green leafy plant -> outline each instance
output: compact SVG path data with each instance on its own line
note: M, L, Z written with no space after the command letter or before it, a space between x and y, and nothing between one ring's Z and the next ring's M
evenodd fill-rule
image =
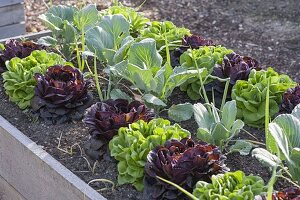
M198 103L193 106L194 114L195 119L199 127L197 131L197 138L209 143L219 146L223 150L228 144L230 140L240 132L244 125L243 121L236 119L237 109L236 105L236 101L228 101L221 110L221 114L218 113L218 111L213 104L210 105L211 113L202 103Z
M104 16L99 24L93 28L86 32L86 43L89 50L95 54L99 60L109 65L113 65L120 62L124 60L128 48L133 41L133 39L130 35L130 24L123 15L118 14L112 15Z
M282 114L276 117L273 122L269 124L269 132L273 138L268 138L275 141L275 146L269 146L269 151L260 148L254 149L252 154L259 160L264 163L268 166L273 168L276 167L281 171L283 171L289 176L296 182L300 185L300 176L299 178L300 170L300 116L300 104L294 108L291 114ZM286 171L284 163L288 166L288 171ZM278 154L276 156L272 154Z
M255 71L257 70L251 70L248 80L238 80L234 86L231 95L232 99L236 100L238 109L238 118L242 119L248 125L258 127L262 126L264 124L265 116L266 96L268 85L268 81L270 81L269 86L269 116L272 117L279 111L279 105L282 100L282 95L288 88L292 88L296 86L296 83L291 80L288 75L281 74L281 76L271 68L266 69L268 70Z
M52 37L48 36L40 38L38 42L44 45L54 47L63 54L67 60L71 60L73 52L76 50L76 54L79 70L83 71L85 63L84 58L80 58L80 53L85 51L85 34L88 30L96 25L99 20L98 11L95 4L89 4L79 10L75 7L71 6L64 6L60 5L52 7L44 14L41 15L40 18L44 23L52 32ZM81 48L79 48L79 43L81 43Z
M120 5L114 6L112 6L100 12L101 16L110 15L120 14L124 16L130 24L130 35L133 37L137 37L140 33L145 27L148 22L150 21L148 18L144 17L143 13L137 12L136 9L119 4Z
M193 194L197 199L206 200L222 199L223 200L239 199L244 200L253 200L255 196L260 194L265 191L264 180L260 177L251 175L247 176L241 171L237 171L233 172L227 172L224 174L212 175L212 183L208 183L203 181L199 181L196 185L195 190L194 188Z
M116 91L117 86L119 82L119 79L115 77L111 72L110 74L108 69L103 71L108 73L108 78L106 89L101 88L97 66L97 59L109 69L111 66L123 61L127 57L127 53L128 49L134 40L130 35L129 28L130 30L130 25L123 15L118 14L114 15L108 15L103 17L99 25L89 30L86 34L86 43L88 48L92 53L94 57L94 68L92 72L87 62L88 68L93 76L95 80L98 95L101 101L106 100L112 98L111 94ZM121 98L125 98L124 93Z
M182 41L182 38L187 35L191 35L189 30L185 28L179 28L175 26L172 22L168 21L160 22L156 21L152 21L154 22L151 22L150 26L141 31L141 38L153 38L156 42L156 46L158 50L160 50L161 55L165 58L165 55L166 57L165 51L161 51L165 48L165 39L166 39L170 47L169 48L170 51L181 45Z
M16 57L7 62L6 66L8 70L2 74L4 81L4 85L5 91L11 101L17 104L21 109L25 109L30 106L30 102L34 95L34 89L37 83L34 77L35 73L39 73L44 74L48 67L58 64L64 64L65 60L59 55L54 53L48 53L45 51L36 50L31 53L28 57L21 59Z
M197 49L189 49L180 56L180 65L185 68L190 69L206 69L207 73L202 76L207 78L203 79L203 84L206 84L212 80L210 79L208 75L212 74L213 69L216 64L222 64L225 55L232 53L233 51L224 47L220 46L204 46ZM201 97L200 92L201 84L199 80L199 77L195 77L190 79L180 86L181 91L186 91L189 97L193 100L199 100Z
M168 98L171 94L175 87L179 86L184 83L188 79L204 72L204 68L199 71L195 70L188 70L184 67L180 67L172 68L168 62L166 65L162 66L162 58L158 52L155 47L155 40L151 39L145 39L143 40L132 44L128 51L128 59L121 62L111 68L112 72L113 73L124 78L132 83L134 87L138 90L149 107L155 108L156 111L165 106Z
M128 128L124 127L120 128L117 135L109 142L109 147L111 155L118 161L118 184L132 183L138 190L143 190L144 167L146 163L148 154L153 148L157 146L162 145L168 140L172 138L181 140L180 139L191 136L187 130L183 129L177 124L171 125L170 121L159 118L152 120L148 123L141 120L134 123L130 124Z

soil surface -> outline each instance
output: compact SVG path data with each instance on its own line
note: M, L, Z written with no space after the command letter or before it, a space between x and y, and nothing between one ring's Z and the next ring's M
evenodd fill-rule
M298 0L176 0L148 0L141 9L149 18L157 20L170 20L179 26L184 26L196 33L234 50L238 53L254 57L264 66L272 66L279 72L286 73L299 82L300 78L300 5ZM32 118L29 113L20 111L17 106L9 102L3 88L2 80L0 78L0 114L48 152L78 176L87 182L98 178L111 180L116 183L117 175L116 162L108 156L97 163L92 173L93 162L89 161L81 150L83 144L89 136L87 127L81 122L75 122L63 125L50 125ZM247 174L261 175L267 182L270 173L255 159L250 156L241 156L237 154L228 154L226 163L232 171L242 169ZM37 0L31 1L25 0L27 20L27 31L32 32L45 29L38 20L36 16L46 11L46 5L48 1ZM142 194L129 185L118 186L114 191L109 190L110 185L94 184L95 189L108 188L100 193L108 199L142 199ZM186 102L187 96L177 90L173 95L176 101L170 103ZM260 142L264 142L264 135L263 130L249 129L249 131L257 137ZM195 132L196 124L192 121L182 123L183 127ZM105 1L87 1L97 3L101 9L110 5ZM123 2L127 5L136 6L142 4L141 0ZM74 4L80 1L61 1L61 3ZM242 133L240 137L250 137L246 134ZM60 140L61 150L57 148ZM54 5L60 1L53 0ZM71 146L73 151L71 155Z

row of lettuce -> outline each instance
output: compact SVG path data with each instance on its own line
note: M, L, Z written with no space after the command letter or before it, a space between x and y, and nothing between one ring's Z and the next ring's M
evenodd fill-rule
M90 129L90 138L85 147L86 152L92 159L101 159L108 147L111 155L118 161L118 184L132 183L138 190L144 190L145 198L152 199L183 199L187 198L200 199L267 199L263 192L271 191L274 181L266 185L259 176L246 176L242 171L230 172L225 164L226 156L222 154L226 150L249 154L254 145L244 140L238 140L233 146L229 146L245 125L260 127L266 123L266 149L256 147L251 153L274 171L272 178L284 177L299 187L300 161L300 105L300 87L289 76L275 72L271 67L264 69L255 59L240 55L211 41L190 33L189 29L176 27L171 21L152 22L134 9L119 4L99 12L93 4L78 9L74 7L56 6L49 9L41 18L54 35L39 39L38 44L28 41L8 40L0 49L0 74L2 72L5 91L11 101L17 104L21 110L28 109L42 119L54 123L63 123L74 120L83 120ZM198 141L191 139L191 133L166 119L156 118L166 107L170 118L178 122L194 118L198 125L198 129L195 135ZM192 104L188 102L168 107L171 94L176 87L187 93L192 102L201 99L206 103ZM272 193L274 199L293 199L300 198L300 188L291 188L284 191ZM292 113L279 115L268 125L269 120L281 112ZM92 92L96 92L100 101L95 103ZM167 179L181 187L172 186L163 179ZM140 97L144 103L135 101L133 97ZM221 102L216 106L218 97Z

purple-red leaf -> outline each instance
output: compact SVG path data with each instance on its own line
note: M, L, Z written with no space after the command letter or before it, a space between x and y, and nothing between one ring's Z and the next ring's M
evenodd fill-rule
M259 66L258 61L250 57L242 56L238 54L234 53L232 53L225 56L222 65L217 65L214 67L212 75L216 76L223 79L228 78L230 78L230 83L228 92L228 96L230 96L232 88L235 84L237 80L248 80L249 75L251 70L254 69L258 71L262 69ZM215 80L205 87L209 90L213 87L216 92L223 94L225 86L225 82L221 82L217 80Z
M171 64L173 67L181 65L180 64L180 57L186 50L190 48L193 49L197 49L201 47L202 46L213 46L214 44L212 40L207 40L202 37L198 35L193 35L189 36L185 36L182 40L182 46L172 51L170 55L171 59Z
M30 55L32 51L36 50L40 50L44 49L44 46L40 45L37 44L30 41L23 41L11 40L7 40L5 44L4 45L5 49L4 50L0 50L0 73L1 73L6 70L5 63L6 61L11 59L15 57L24 58Z
M35 74L35 78L37 82L37 86L35 88L35 96L31 103L32 108L35 112L39 113L39 116L54 123L61 123L69 120L76 119L80 118L83 114L84 109L91 105L91 96L88 91L89 82L84 80L83 76L79 70L70 66L63 66L57 65L47 69L46 75L39 74Z
M272 200L300 200L300 189L295 187L291 187L281 191L273 193L272 198ZM266 195L262 195L261 196L257 196L256 195L255 200L265 200L267 199Z
M281 105L281 111L284 112L291 113L292 111L296 106L296 105L300 104L300 84L294 88L288 89L283 95L283 99Z
M157 147L148 154L147 158L147 162L145 166L145 171L144 186L145 184L144 196L148 199L186 199L186 196L172 186L156 178L156 176L159 176L177 184L187 190L191 192L197 181L202 180L210 182L212 175L228 171L224 163L226 158L216 146L201 142L196 143L192 139L186 138L180 141L176 140L170 140L166 142L164 146Z
M85 145L86 152L91 158L95 159L99 159L103 153L102 150L115 135L120 127L126 127L130 124L139 120L143 120L147 122L153 119L154 115L145 105L138 101L134 101L130 103L124 99L110 100L112 99L96 103L87 109L84 117L83 122L89 126L90 130L91 137L89 141Z

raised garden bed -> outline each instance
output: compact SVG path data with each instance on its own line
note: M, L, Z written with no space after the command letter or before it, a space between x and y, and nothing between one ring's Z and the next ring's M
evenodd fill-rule
M2 117L0 115L0 168L1 166L0 175L0 188L2 192L0 194L1 199L17 199L21 200L32 199L68 199L72 200L76 199L81 200L83 199L96 200L106 199L103 197L57 161L34 142L27 137Z
M83 151L84 143L89 140L89 135L90 131L86 125L80 121L72 121L71 123L50 125L48 121L38 120L30 111L23 113L16 105L9 102L8 98L4 93L3 83L1 79L0 84L1 88L0 93L1 100L0 107L5 109L1 110L0 114L7 119L23 132L36 143L42 146L48 152L64 165L86 182L96 179L101 179L99 182L92 185L97 189L101 188L106 189L100 193L109 199L141 199L143 195L135 190L131 185L124 185L118 186L112 191L110 181L116 183L118 174L117 163L113 158L109 156L109 153L102 149L101 156L99 153L100 160L94 162L85 155ZM271 173L254 158L250 156L242 156L237 153L229 153L225 162L227 166L233 171L238 170L243 170L247 175L252 174L261 176L266 183L269 180ZM191 101L186 94L178 89L175 89L173 93L167 98L162 101L163 103L167 103L167 108L180 103L189 102L195 103L195 101ZM254 143L256 144L265 142L263 130L259 129L245 127L254 137L249 136L243 130L236 139L241 139L255 140ZM197 125L194 119L179 124L184 128L188 129L192 133L197 133ZM281 189L291 185L283 180L276 184L276 189ZM87 45L91 50L92 44L97 44L97 41L93 43L90 42L91 36L86 32L87 41ZM97 100L97 91L95 87L91 90L95 103ZM161 112L160 116L168 118L167 112ZM82 63L76 62L76 58L74 64L82 68ZM228 153L228 147L224 147L224 153ZM248 118L246 122L250 124L253 120ZM103 55L97 55L99 60ZM178 116L183 111L178 110ZM123 85L125 87L125 91L128 92L128 88ZM154 103L151 99L147 103ZM163 104L156 99L156 103ZM24 106L24 104L19 104L19 106ZM254 121L256 123L263 123L261 122ZM129 84L127 81L123 84ZM195 135L191 136L196 139ZM92 59L88 62L92 62ZM192 95L188 93L190 97ZM174 119L174 113L172 118ZM157 112L157 107L155 107Z

